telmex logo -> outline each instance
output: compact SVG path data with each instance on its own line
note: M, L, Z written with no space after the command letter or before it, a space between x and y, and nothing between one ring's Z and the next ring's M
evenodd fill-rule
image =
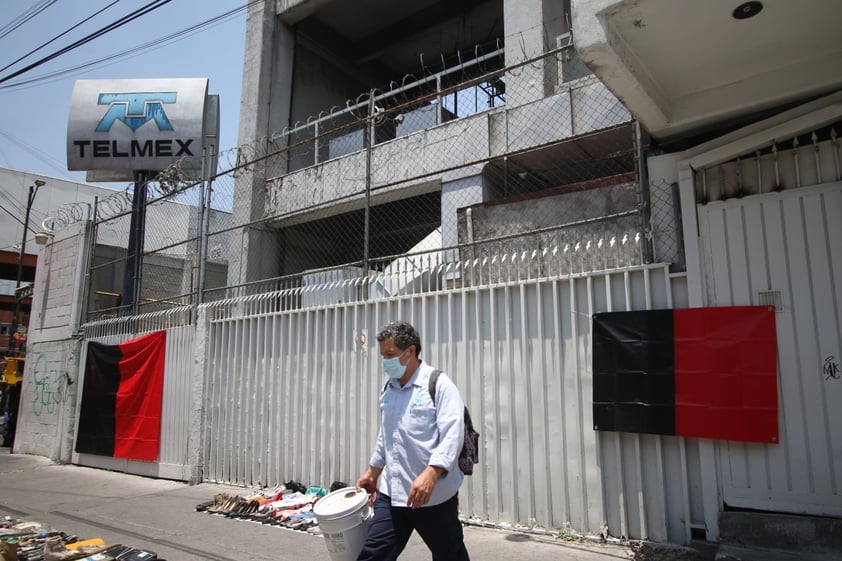
M97 100L97 105L108 105L106 112L95 128L96 132L108 133L116 121L122 122L134 132L150 121L154 121L159 131L173 131L174 129L164 109L164 104L176 104L177 92L132 92L130 93L99 93ZM73 140L72 144L80 159L88 157L99 158L122 158L126 157L159 158L194 156L190 148L194 139L160 138L141 141L137 140L96 139L92 140Z
M153 93L137 92L135 93L100 93L98 99L98 105L109 105L108 109L96 128L96 132L106 132L110 130L115 121L119 120L134 131L149 121L154 120L159 130L164 131L172 131L173 129L164 109L163 104L175 104L178 92L157 92Z

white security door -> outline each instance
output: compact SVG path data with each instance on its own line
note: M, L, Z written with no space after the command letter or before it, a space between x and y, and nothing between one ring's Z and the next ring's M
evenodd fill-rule
M779 311L776 315L778 351L779 444L773 445L720 441L719 460L724 503L729 506L782 512L842 516L842 292L842 183L833 183L698 205L700 236L705 273L706 306L749 305L775 305Z

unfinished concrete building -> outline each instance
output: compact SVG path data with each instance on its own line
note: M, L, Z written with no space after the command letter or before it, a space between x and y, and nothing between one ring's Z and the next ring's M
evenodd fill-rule
M228 286L304 273L304 284L310 271L352 264L317 281L413 267L404 256L471 245L471 253L442 252L434 258L447 261L524 251L554 254L556 262L544 259L524 267L535 272L555 266L575 271L575 263L558 261L565 247L592 245L588 259L612 259L615 265L640 262L640 244L628 241L641 229L635 156L642 134L632 125L630 114L575 56L570 25L570 2L477 0L455 2L317 1L267 2L249 12L239 138L241 163L259 160L237 176L233 222L243 228L232 233ZM593 253L603 230L627 241L624 255ZM368 296L397 294L421 279L405 278L398 282L383 282ZM600 235L571 229L570 224L602 220ZM467 276L445 268L440 282L464 283ZM519 236L519 248L482 243ZM523 245L525 232L536 232L535 240Z

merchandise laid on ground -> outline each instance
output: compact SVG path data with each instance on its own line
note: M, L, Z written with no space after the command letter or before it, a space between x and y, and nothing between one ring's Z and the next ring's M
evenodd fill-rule
M195 505L198 511L277 526L324 537L325 543L332 561L352 561L356 559L366 540L368 523L373 513L369 504L370 496L366 491L349 486L345 483L337 481L330 486L330 492L319 486L305 487L296 481L290 481L274 489L245 496L232 496L226 493L218 493L213 500Z
M0 561L113 561L117 560L132 561L164 561L153 552L119 544L107 544L100 538L95 538L80 540L77 536L69 535L38 522L21 520L7 516L0 520Z
M214 496L213 500L196 505L196 511L205 512L230 518L251 521L309 533L320 536L321 532L312 506L321 498L329 494L327 489L314 485L307 487L293 480L284 484L269 490L243 495L230 495L226 493L220 493ZM330 487L331 492L347 487L347 483L335 482Z

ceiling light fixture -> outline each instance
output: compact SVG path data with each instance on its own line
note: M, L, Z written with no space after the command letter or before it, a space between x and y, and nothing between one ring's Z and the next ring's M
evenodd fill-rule
M763 8L763 4L759 1L749 1L741 4L734 9L731 16L738 20L747 19L756 16Z

